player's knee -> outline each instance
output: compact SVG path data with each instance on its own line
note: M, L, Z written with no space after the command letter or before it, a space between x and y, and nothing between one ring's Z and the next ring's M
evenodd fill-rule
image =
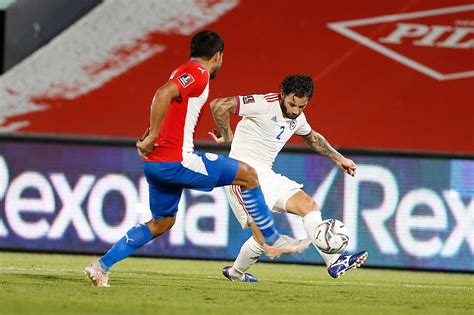
M306 194L302 200L301 201L299 207L302 216L314 211L319 211L319 208L317 204L313 199L312 197Z
M245 188L251 189L256 187L259 186L258 176L256 170L247 164L243 163L241 165L242 169L244 172L244 182L241 186Z

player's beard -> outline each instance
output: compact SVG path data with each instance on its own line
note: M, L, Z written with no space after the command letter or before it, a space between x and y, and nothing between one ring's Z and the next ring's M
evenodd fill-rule
M284 104L284 97L282 97L280 101L280 107L284 117L286 117L290 119L295 119L299 116L298 115L294 116L293 115L289 115L286 107Z
M217 69L216 69L210 73L210 80L211 80L215 79L218 73L219 69L218 67Z
M287 117L287 110L284 104L284 97L281 97L279 102L281 110L283 114L283 116Z

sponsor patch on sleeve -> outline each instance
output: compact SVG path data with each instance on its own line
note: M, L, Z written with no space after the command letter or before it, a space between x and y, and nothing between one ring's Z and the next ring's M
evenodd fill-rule
M185 74L180 75L177 79L182 85L184 88L188 86L195 81L192 75L188 73L183 73Z
M249 96L244 96L243 95L242 100L244 104L255 103L255 100L253 96L251 95L247 95Z

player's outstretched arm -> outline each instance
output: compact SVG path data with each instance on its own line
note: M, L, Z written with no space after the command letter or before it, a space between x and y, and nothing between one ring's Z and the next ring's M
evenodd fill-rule
M306 142L314 151L318 153L326 156L332 159L338 166L342 170L348 174L354 177L357 166L351 159L346 158L330 145L328 141L320 134L313 130L307 135L302 137Z
M216 124L219 129L220 133L214 130L209 132L215 141L220 144L224 143L228 143L232 142L233 137L233 133L230 124L230 113L236 114L237 110L237 101L236 97L228 97L226 98L218 98L211 101L210 105L213 117Z
M145 136L137 141L136 145L139 155L144 158L154 149L156 140L158 136L162 122L168 110L170 104L172 100L180 95L179 89L175 83L171 81L169 81L156 90L151 106L150 115L150 124L149 131L146 132Z

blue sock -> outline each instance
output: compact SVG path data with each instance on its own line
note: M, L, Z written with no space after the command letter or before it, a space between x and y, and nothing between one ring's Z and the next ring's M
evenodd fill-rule
M124 259L132 254L138 249L149 242L153 238L151 232L146 224L141 224L132 228L103 256L99 260L101 267L106 271L110 270L113 265L119 261Z
M279 233L276 229L271 212L266 203L260 186L255 188L242 191L242 195L245 206L251 216L259 229L262 233L264 237L266 244L271 245L280 237Z

